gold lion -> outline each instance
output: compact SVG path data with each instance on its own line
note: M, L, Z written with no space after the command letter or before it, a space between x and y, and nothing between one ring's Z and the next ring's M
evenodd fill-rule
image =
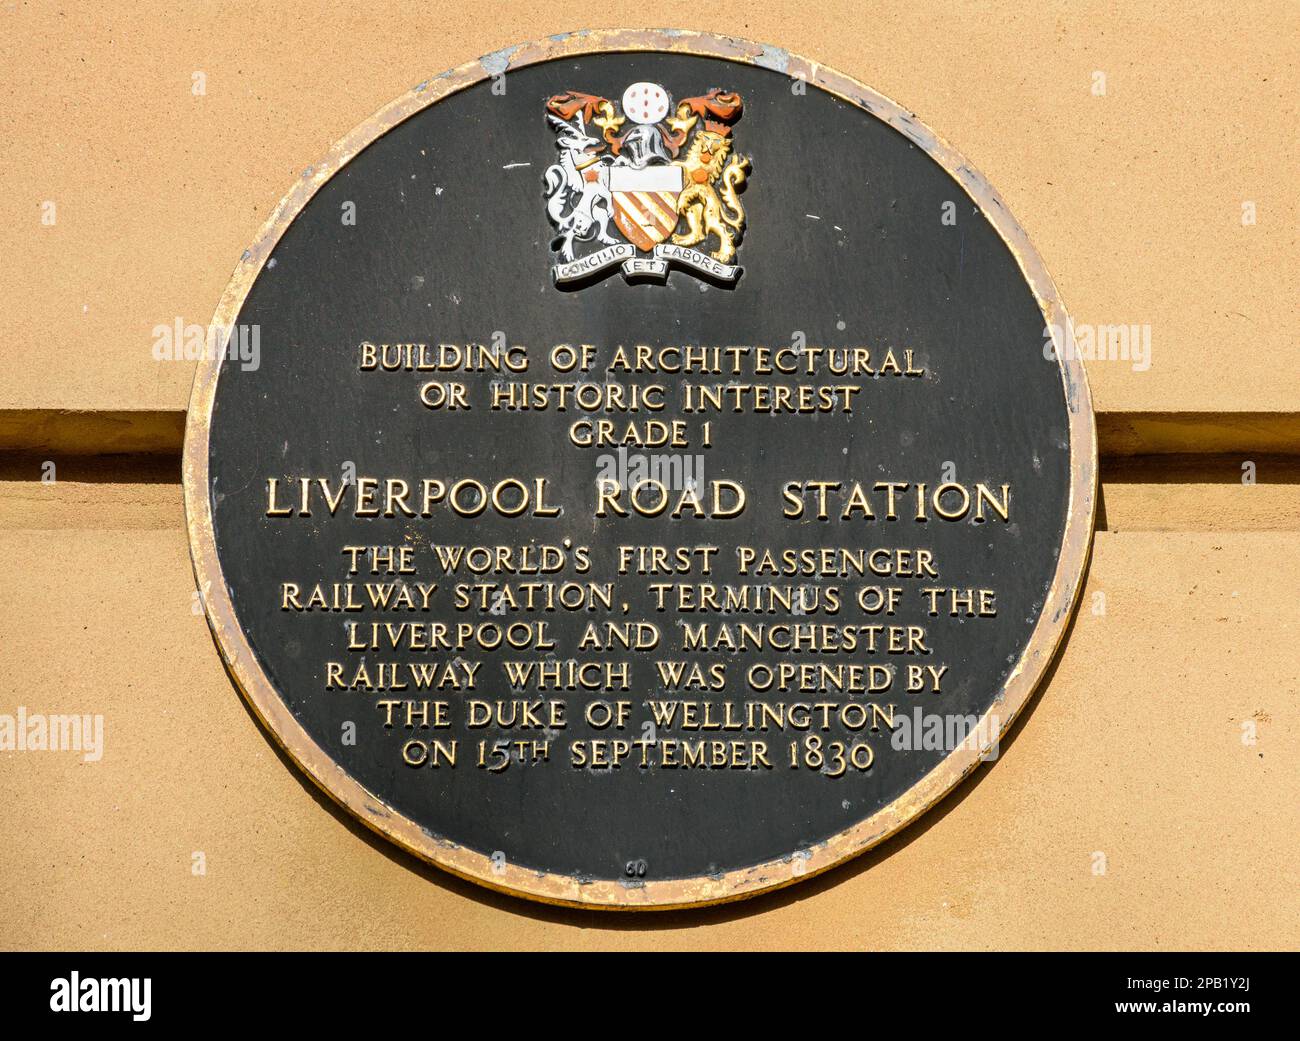
M687 220L687 230L673 237L674 244L692 247L712 235L716 236L719 248L710 254L721 263L729 263L734 259L745 221L745 215L737 191L744 184L750 164L749 157L730 156L731 142L729 136L700 128L696 133L686 158L676 163L684 169L687 185L678 197L677 212Z

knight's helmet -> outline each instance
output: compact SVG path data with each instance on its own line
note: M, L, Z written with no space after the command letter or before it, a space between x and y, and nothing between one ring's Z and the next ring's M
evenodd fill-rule
M622 139L620 154L627 156L633 166L639 169L656 162L668 163L671 158L658 127L651 125L639 125L630 130Z
M625 91L622 100L623 113L628 120L635 124L621 139L620 155L625 156L635 168L643 168L655 162L668 163L672 158L665 143L659 124L667 115L671 107L671 99L662 85L646 82L632 83Z

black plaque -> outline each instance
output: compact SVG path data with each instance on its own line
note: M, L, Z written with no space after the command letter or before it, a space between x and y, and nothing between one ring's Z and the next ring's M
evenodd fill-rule
M210 622L234 678L271 732L315 781L367 824L430 861L488 885L553 902L629 908L693 905L749 895L822 870L884 839L931 805L992 750L1050 663L1076 598L1091 535L1095 464L1091 406L1081 366L1052 345L1066 318L1043 266L995 194L949 148L893 103L845 77L773 49L687 33L603 33L524 46L420 84L308 169L243 259L219 309L191 402L185 471L191 547Z

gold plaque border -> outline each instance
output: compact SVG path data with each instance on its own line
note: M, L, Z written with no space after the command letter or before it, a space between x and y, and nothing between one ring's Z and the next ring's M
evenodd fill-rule
M223 351L198 364L188 411L183 462L184 498L192 559L208 622L226 667L257 717L290 757L329 796L373 830L431 864L491 889L557 905L603 909L671 909L715 904L749 897L812 877L886 840L941 799L977 766L989 747L974 740L993 726L1000 741L1031 696L1057 653L1078 600L1092 542L1097 474L1095 421L1086 376L1078 357L1059 359L1069 417L1072 480L1066 524L1054 580L1028 644L973 735L899 798L862 821L816 845L758 865L713 876L629 882L591 881L506 864L498 869L489 857L429 832L355 781L300 725L272 687L237 620L217 554L208 488L209 433ZM615 29L570 33L506 49L423 81L351 131L301 177L268 218L252 246L243 255L219 303L209 333L232 328L250 288L287 227L326 181L386 131L432 104L493 75L555 59L600 53L661 51L705 56L764 67L804 81L864 109L893 127L943 166L979 207L1012 251L1043 312L1045 324L1064 327L1067 314L1042 260L997 193L952 147L894 102L848 76L784 50L729 37L691 31Z

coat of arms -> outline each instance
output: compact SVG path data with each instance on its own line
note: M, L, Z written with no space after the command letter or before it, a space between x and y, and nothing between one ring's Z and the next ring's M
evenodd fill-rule
M548 98L545 117L556 135L558 160L545 171L546 212L557 233L551 246L559 258L552 271L557 285L591 280L619 264L627 278L665 279L671 263L730 286L742 272L734 262L746 219L739 196L750 168L750 158L733 153L732 129L743 111L740 95L718 89L674 103L663 86L640 81L627 87L618 106L607 98L571 91ZM579 253L585 243L596 248Z

